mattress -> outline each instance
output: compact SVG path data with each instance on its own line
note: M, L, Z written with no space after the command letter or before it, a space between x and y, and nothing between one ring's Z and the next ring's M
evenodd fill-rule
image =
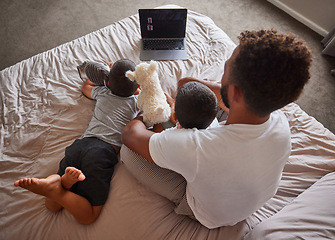
M55 214L50 212L44 207L44 198L21 188L13 187L14 180L26 177L44 177L57 172L59 162L64 155L65 148L82 135L87 127L92 115L95 102L85 97L81 92L82 81L78 74L76 66L87 60L98 61L115 61L122 58L132 59L136 64L140 63L139 57L140 37L138 15L133 15L89 34L20 62L1 71L0 77L0 199L2 207L0 211L0 239L82 239L227 239L258 239L335 238L335 186L335 136L312 117L308 115L295 103L289 104L282 109L289 121L292 136L292 153L284 169L277 194L260 209L243 221L234 226L217 228L210 230L190 218L175 214L173 203L140 184L127 170L121 162L117 165L112 181L108 199L98 220L90 225L79 225L66 209ZM175 98L178 80L183 77L192 77L214 81L220 81L224 70L224 63L230 56L236 45L210 18L189 9L187 21L187 34L188 60L158 61L158 73L163 90Z

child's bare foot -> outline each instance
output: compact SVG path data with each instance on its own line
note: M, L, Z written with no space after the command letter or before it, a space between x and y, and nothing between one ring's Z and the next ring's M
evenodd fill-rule
M57 174L53 174L55 175L50 175L49 177L41 179L37 178L26 178L18 180L14 183L14 186L19 186L28 190L32 192L52 199L60 194L64 190L61 184L61 179L59 175Z
M68 190L69 189L74 185L72 184L74 184L79 181L82 181L86 178L84 174L78 169L74 167L67 167L64 174L61 178L61 182L64 188Z

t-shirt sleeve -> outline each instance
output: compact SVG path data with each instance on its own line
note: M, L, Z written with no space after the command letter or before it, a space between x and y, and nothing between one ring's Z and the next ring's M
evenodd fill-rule
M195 143L194 134L192 129L169 129L159 133L157 133L151 136L149 143L149 151L151 156L153 160L158 166L169 169L178 173L182 175L187 181L191 182L193 181L197 171L197 161L196 154L197 148Z
M101 94L107 91L108 89L104 86L94 86L91 92L91 95L92 99L98 100L97 99L97 97Z

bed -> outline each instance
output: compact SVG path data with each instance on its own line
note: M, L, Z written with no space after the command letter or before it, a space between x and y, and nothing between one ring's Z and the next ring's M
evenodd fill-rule
M289 121L292 135L292 153L284 169L277 194L261 208L245 220L233 226L209 230L190 218L175 214L173 204L166 199L140 184L128 171L122 163L118 164L112 179L109 197L98 220L90 225L79 225L66 210L54 214L45 209L43 197L13 186L15 180L26 177L45 177L57 171L59 161L64 155L65 147L69 145L84 132L92 115L95 102L83 96L81 92L82 81L79 77L76 66L86 60L102 61L115 61L121 58L128 58L139 64L139 45L140 37L138 15L133 15L94 32L18 63L0 72L0 197L1 204L0 217L0 239L69 239L73 240L98 239L146 239L306 239L335 238L335 135L312 117L308 115L295 103L289 104L282 109ZM187 31L188 61L158 61L158 73L164 91L175 97L178 79L188 76L205 79L209 81L219 81L223 72L224 63L230 56L235 46L234 42L208 17L193 11L188 10Z

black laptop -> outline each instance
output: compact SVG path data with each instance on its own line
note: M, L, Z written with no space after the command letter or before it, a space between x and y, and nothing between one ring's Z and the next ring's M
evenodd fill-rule
M185 36L186 31L187 9L139 9L139 13L141 36L141 43L140 60L176 60L180 59L183 60L187 59L187 52Z

